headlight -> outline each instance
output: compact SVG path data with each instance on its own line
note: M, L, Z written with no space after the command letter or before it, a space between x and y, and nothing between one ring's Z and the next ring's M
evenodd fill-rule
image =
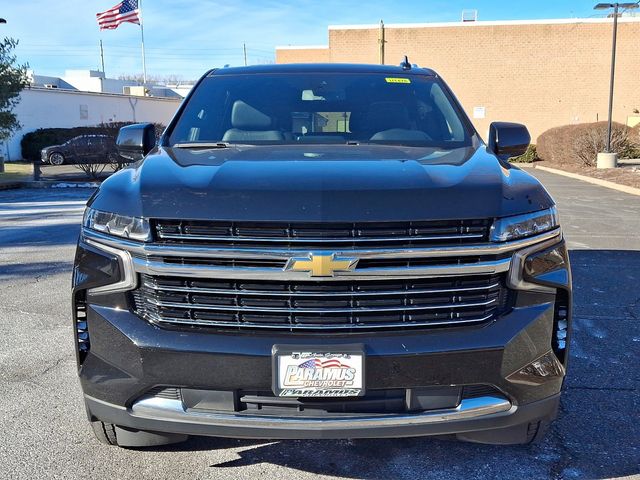
M84 227L97 231L125 238L142 241L147 241L151 239L151 233L149 223L147 219L122 215L100 211L89 208L85 212L83 223Z
M501 242L514 240L542 233L553 229L559 227L559 221L556 206L537 212L521 215L497 219L492 225L490 233L490 240L494 242Z

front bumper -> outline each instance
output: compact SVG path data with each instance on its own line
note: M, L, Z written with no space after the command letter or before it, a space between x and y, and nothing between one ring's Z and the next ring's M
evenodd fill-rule
M87 314L88 329L91 333L91 348L79 370L89 417L131 428L175 433L252 438L323 438L388 437L448 434L509 427L541 418L554 419L563 376L551 376L535 384L520 381L511 375L548 352L553 332L553 302L543 302L538 305L513 309L510 313L485 326L403 333L339 335L323 338L323 344L330 348L360 340L365 345L366 365L365 388L369 390L403 388L407 389L438 385L492 385L499 395L464 399L454 408L403 414L306 417L261 415L244 412L199 411L186 408L180 401L145 397L149 390L159 385L226 391L268 391L271 387L271 350L273 345L301 341L300 336L242 335L166 330L148 323L127 310L90 304Z
M107 403L85 395L87 408L93 416L107 422L138 430L238 438L291 439L321 439L407 437L433 435L466 434L471 440L473 432L489 430L503 431L541 420L551 420L555 418L559 402L559 393L548 398L522 406L514 406L506 399L486 397L464 400L455 408L420 413L355 417L319 418L273 417L232 413L198 412L187 412L179 400L143 400L128 408ZM526 429L519 434L526 435Z
M141 318L132 311L128 285L115 292L102 286L127 281L126 268L130 257L118 258L118 252L81 243L74 270L74 297L76 315L79 374L90 420L99 420L134 429L173 433L252 438L332 438L387 437L457 434L469 440L485 431L518 429L517 442L527 438L527 428L538 421L555 418L566 367L570 314L570 275L567 264L563 269L543 270L540 289L530 283L532 279L512 275L509 281L517 287L510 309L487 323L468 326L408 330L340 333L268 331L243 332L205 328L162 328ZM329 351L339 352L341 346L362 344L366 362L364 385L366 392L383 392L400 389L409 392L437 387L459 388L461 392L468 386L488 386L494 392L470 398L461 395L457 404L391 413L352 412L298 415L293 411L252 411L237 402L243 392L270 392L272 387L272 351L274 345L321 345ZM233 397L232 407L191 408L183 400L149 396L158 387L228 393ZM524 271L523 264L530 249L515 253L510 274ZM567 255L561 238L549 241Z

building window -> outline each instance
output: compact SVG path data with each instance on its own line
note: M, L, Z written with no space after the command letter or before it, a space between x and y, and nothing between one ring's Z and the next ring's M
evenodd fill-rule
M89 116L88 115L88 105L82 105L81 103L80 108L80 119L86 120Z

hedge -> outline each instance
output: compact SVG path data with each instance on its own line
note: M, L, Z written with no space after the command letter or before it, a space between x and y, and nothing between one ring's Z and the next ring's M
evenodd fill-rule
M535 144L530 144L524 154L517 157L513 157L509 159L510 162L515 163L532 163L539 160L537 153L537 149Z
M42 149L49 146L61 144L74 137L81 135L93 135L100 134L110 136L115 139L121 127L132 124L132 122L114 122L107 124L102 124L97 126L65 128L47 128L39 129L24 135L21 141L21 149L23 159L34 161L40 160L40 153ZM165 127L156 122L156 136L159 137Z

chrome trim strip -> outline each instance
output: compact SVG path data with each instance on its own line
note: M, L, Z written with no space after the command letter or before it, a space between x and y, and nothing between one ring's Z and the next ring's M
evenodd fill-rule
M343 243L388 242L406 242L411 241L416 242L438 240L450 240L470 238L483 238L485 234L467 234L453 235L431 236L365 237L341 238L284 238L256 237L240 237L231 235L224 237L201 235L193 235L187 234L181 235L158 232L159 238L163 239L205 241L219 242L256 243L306 243L310 244L317 243Z
M148 282L144 282L144 286L155 291L166 292L204 293L224 295L253 296L271 296L294 297L325 297L329 296L336 297L396 296L462 292L469 292L489 290L496 288L500 286L499 282L484 286L472 287L420 289L404 290L352 291L348 292L340 291L326 291L322 292L318 291L307 292L303 291L282 291L222 289L198 287L180 287L155 285Z
M171 324L214 327L225 328L245 328L260 329L283 330L319 330L323 331L334 330L362 330L366 329L377 330L392 328L406 328L469 324L485 322L493 317L493 313L482 318L465 319L441 320L418 322L409 322L357 324L332 324L328 323L322 324L302 324L298 323L280 324L264 324L252 322L228 322L212 320L199 320L183 319L172 317L158 317L152 314L147 314L147 317L150 322L157 324Z
M512 405L507 399L495 396L485 396L468 399L463 399L456 408L435 410L412 414L386 414L355 417L313 417L309 418L291 417L272 417L235 413L221 413L186 410L180 400L168 399L153 397L135 402L129 411L132 416L146 419L220 426L274 429L289 429L318 431L334 429L353 429L385 427L389 428L430 424L482 417L500 413L505 413L512 409Z
M486 307L497 302L498 298L477 302L455 303L438 304L417 306L415 305L403 305L379 307L337 308L285 308L273 307L237 306L191 303L167 302L157 300L147 297L146 302L157 307L184 309L192 309L210 311L253 312L268 313L305 314L341 313L352 314L383 312L426 311L434 310L479 307Z
M317 277L311 278L307 272L285 271L279 268L257 267L228 267L220 266L167 264L163 262L153 261L133 257L136 272L152 275L169 276L185 276L197 278L234 279L267 279L272 279L281 281L328 280L334 281L360 279L374 280L397 279L405 279L409 277L419 277L423 278L471 275L495 274L508 271L511 262L511 258L499 260L466 264L438 265L433 265L413 267L384 268L368 268L351 271L336 271L333 277Z
M287 260L292 256L309 254L309 249L269 249L227 248L186 245L173 245L146 243L118 238L83 228L82 235L113 247L127 250L133 254L141 257L152 256L168 256L210 258L276 259ZM502 243L488 243L459 246L389 249L391 248L369 249L351 249L329 252L341 256L356 256L361 259L371 258L382 259L449 257L492 255L497 255L514 251L560 236L560 228L533 237Z
M101 294L128 291L136 288L137 284L137 277L131 255L128 251L110 247L88 239L83 240L89 245L100 250L118 257L122 268L123 277L120 281L110 284L86 290L90 294Z

